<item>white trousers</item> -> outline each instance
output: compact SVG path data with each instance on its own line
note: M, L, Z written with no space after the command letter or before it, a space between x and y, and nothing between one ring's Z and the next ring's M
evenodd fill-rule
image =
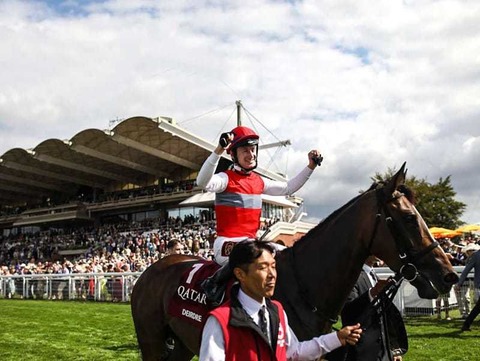
M246 237L241 237L229 238L220 236L215 239L213 247L214 253L214 258L217 263L222 266L228 263L230 253L236 243L248 239L253 241L253 239ZM285 246L272 242L269 243L274 247L276 251L280 251L286 248Z

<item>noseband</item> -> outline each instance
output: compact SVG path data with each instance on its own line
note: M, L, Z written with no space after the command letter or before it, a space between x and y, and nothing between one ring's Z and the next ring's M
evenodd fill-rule
M418 272L415 263L439 246L437 241L433 242L427 247L418 252L414 251L412 238L406 229L395 221L389 210L388 205L391 202L405 196L403 192L395 196L393 194L391 198L386 199L383 187L377 187L375 190L376 194L378 209L376 216L375 226L370 239L368 249L370 251L378 229L383 213L385 221L395 243L402 265L395 278L400 279L399 275L410 282L416 279Z

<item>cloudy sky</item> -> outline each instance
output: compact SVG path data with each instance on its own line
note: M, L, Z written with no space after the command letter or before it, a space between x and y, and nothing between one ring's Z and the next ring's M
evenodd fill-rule
M469 224L480 221L480 2L473 0L391 0L379 1L357 0L245 0L231 1L209 0L172 1L138 0L81 0L21 1L1 0L0 8L0 155L13 147L33 148L47 138L69 139L85 128L108 129L118 120L140 115L173 117L180 126L214 143L219 134L236 126L235 101L240 99L248 112L243 117L244 125L256 128L265 143L288 139L293 143L290 147L260 153L260 165L292 176L307 163L307 151L317 147L324 156L324 163L299 194L305 198L309 216L323 218L371 184L370 177L389 168L399 168L405 160L410 174L434 183L450 174L458 199L469 205L462 219Z

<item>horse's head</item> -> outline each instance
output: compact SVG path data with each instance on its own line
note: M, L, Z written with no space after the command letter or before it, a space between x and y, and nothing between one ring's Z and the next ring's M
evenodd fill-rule
M434 239L422 217L414 206L413 192L408 189L405 185L406 172L404 163L400 170L388 181L372 190L376 196L378 209L375 230L369 246L370 252L383 259L394 272L401 272L410 283L416 287L420 297L432 299L450 291L452 285L458 281L458 277L442 248Z

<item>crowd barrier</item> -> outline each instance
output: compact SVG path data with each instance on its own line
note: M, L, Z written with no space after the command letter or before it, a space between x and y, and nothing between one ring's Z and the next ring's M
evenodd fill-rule
M419 297L416 289L409 282L404 281L401 285L394 299L394 303L400 311L403 316L429 315L438 314L436 299L423 299ZM457 293L453 287L449 293L441 296L440 309L443 315L447 307L449 311L455 309L462 308L461 313L467 313L474 305L473 301L474 297L473 292L473 281L474 271L472 269L460 290ZM376 273L380 279L386 279L391 276L393 276L393 272L389 268L383 267L381 268L376 268ZM454 269L457 273L459 278L465 266L455 266ZM464 305L468 302L468 306ZM468 307L467 311L464 307Z
M57 300L85 300L98 301L129 302L133 286L138 278L141 274L140 272L124 273L91 273L85 274L81 273L67 274L39 274L0 276L0 297L5 298L34 299Z
M133 287L141 272L127 272L123 273L92 273L84 274L80 273L68 274L37 274L0 276L0 298L28 299L59 300L82 300L116 302L129 302ZM427 300L419 298L416 289L407 282L403 282L393 301L404 316L425 315L434 315L436 307L436 300ZM473 304L473 291L472 286L473 269L461 291L472 309ZM458 296L452 287L450 294L443 296L449 300L448 308L453 309L458 308ZM389 268L376 268L376 273L382 280L394 275ZM459 276L464 267L453 267ZM445 311L445 305L442 301L442 311Z

